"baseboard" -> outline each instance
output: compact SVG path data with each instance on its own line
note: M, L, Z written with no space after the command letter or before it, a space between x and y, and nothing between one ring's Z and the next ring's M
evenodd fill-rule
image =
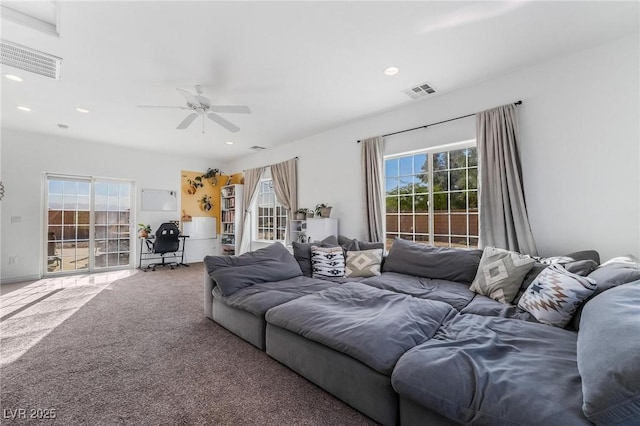
M6 278L0 278L0 285L27 281L36 281L41 279L41 275L28 275L26 276L22 276Z

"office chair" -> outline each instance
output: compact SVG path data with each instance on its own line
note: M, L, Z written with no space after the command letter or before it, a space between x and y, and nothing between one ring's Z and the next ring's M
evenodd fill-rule
M169 266L172 270L175 266L179 266L179 263L175 261L169 262L165 262L165 255L169 254L173 254L179 250L180 243L179 238L179 228L173 223L162 223L156 231L154 241L146 240L147 246L150 252L161 255L162 262L156 263L151 263L146 267L145 271L148 269L155 271L156 266Z

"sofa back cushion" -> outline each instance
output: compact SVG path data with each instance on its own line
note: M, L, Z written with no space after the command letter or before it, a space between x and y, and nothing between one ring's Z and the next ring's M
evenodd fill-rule
M223 296L228 296L243 288L259 283L280 281L303 275L295 259L281 243L274 243L264 248L237 256L206 256L204 260L205 266L209 275L219 288Z
M619 286L598 295L585 304L581 319L577 345L577 362L582 381L583 398L583 410L587 418L598 425L637 425L640 418L640 280Z
M466 283L471 283L475 277L483 250L471 249L463 249L432 246L400 239L395 239L383 266L383 272L394 272L428 278L447 280Z
M303 275L308 277L312 277L311 250L311 246L324 247L335 247L339 245L338 240L335 236L332 235L318 242L304 243L292 242L294 258L298 263Z

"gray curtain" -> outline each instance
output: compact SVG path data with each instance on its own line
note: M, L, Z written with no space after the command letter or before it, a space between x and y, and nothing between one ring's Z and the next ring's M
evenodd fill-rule
M243 213L242 221L243 225L240 231L240 246L237 254L241 254L251 250L251 216L250 214L252 206L258 194L260 180L266 168L267 167L258 167L260 168L249 169L244 172Z
M476 114L476 125L480 180L479 193L480 228L480 247L492 246L531 255L537 255L537 250L528 219L522 181L521 169L517 146L518 128L516 106L510 104L481 112Z
M278 200L288 211L288 219L292 220L297 207L297 161L295 158L287 161L276 164L270 166L275 195ZM287 222L285 232L285 245L291 244L290 243L289 220Z
M385 201L383 185L384 167L384 142L381 136L369 138L361 141L362 147L362 165L364 189L364 213L366 240L374 242L384 242L384 227Z

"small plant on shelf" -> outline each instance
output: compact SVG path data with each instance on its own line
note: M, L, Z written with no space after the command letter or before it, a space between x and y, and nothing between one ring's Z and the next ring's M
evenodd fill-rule
M331 211L332 207L327 204L323 203L321 203L316 205L315 211L316 215L322 218L329 218L330 216Z
M140 223L139 225L138 223L139 228L138 229L138 233L140 238L147 238L152 231L151 226L147 224Z
M307 216L308 209L304 208L300 208L295 211L295 219L298 220L302 220L306 219L306 214Z
M210 211L212 207L212 201L210 196L209 195L205 195L200 199L199 198L198 202L201 203L201 208L206 211Z

